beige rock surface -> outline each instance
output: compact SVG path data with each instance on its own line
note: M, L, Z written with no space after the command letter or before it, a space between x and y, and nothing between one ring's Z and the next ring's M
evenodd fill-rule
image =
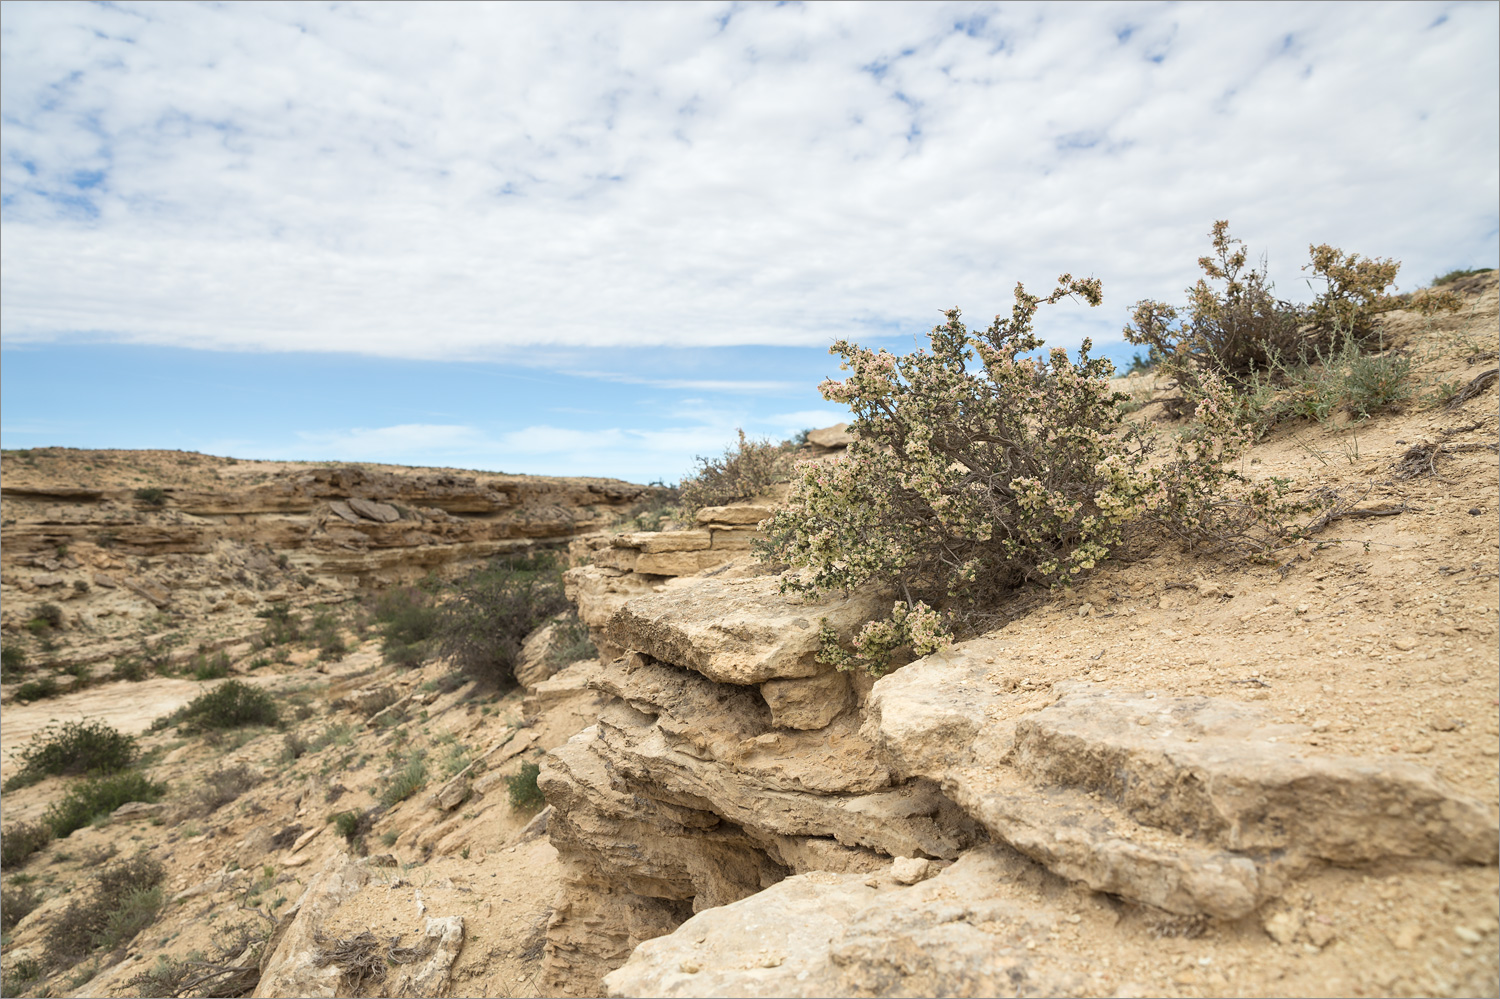
M820 646L819 627L824 620L842 635L850 635L889 602L877 592L864 591L803 601L780 595L775 577L732 579L711 577L698 580L690 587L671 588L630 600L611 618L606 634L614 646L646 653L656 659L696 671L713 680L731 684L757 684L771 679L808 677L829 671L814 659Z

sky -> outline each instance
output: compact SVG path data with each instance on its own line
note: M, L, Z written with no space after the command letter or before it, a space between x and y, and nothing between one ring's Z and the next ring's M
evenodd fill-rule
M0 440L7 449L39 446L177 448L248 458L373 461L673 482L745 431L775 438L847 418L815 388L838 368L826 349L837 338L907 353L951 306L980 326L1009 307L1016 282L1045 293L1062 271L1103 280L1103 306L1062 303L1039 316L1038 333L1071 349L1088 335L1108 357L1129 359L1120 331L1137 299L1181 300L1217 218L1266 260L1282 297L1311 298L1301 267L1313 242L1404 262L1398 285L1407 291L1454 267L1493 266L1500 252L1500 6L1495 3L812 3L536 4L0 3Z

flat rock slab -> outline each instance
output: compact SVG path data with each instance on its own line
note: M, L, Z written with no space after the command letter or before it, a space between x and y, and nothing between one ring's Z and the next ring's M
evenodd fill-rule
M997 839L1011 845L1065 878L1179 914L1239 918L1281 892L1286 879L1311 862L1359 864L1393 857L1494 865L1500 846L1500 830L1490 809L1451 790L1432 770L1403 761L1312 755L1291 740L1304 729L1275 723L1256 707L1224 698L1159 696L1075 682L1055 684L1053 704L1018 717L1002 708L1009 695L977 657L958 647L903 668L874 685L865 734L885 748L899 773L934 779Z
M622 648L643 652L659 660L698 672L718 682L748 685L780 678L810 677L829 670L815 659L820 648L819 629L824 620L845 638L887 609L888 599L875 592L858 591L846 597L832 595L806 601L779 593L777 578L720 579L711 577L693 581L693 585L669 589L630 600L610 621L607 630L610 641Z
M1034 951L1025 941L1045 936L1063 914L1042 904L1028 905L1003 897L1007 886L1016 880L1016 860L999 848L978 848L934 878L908 888L894 879L817 872L791 877L747 899L693 916L672 933L641 943L624 966L604 977L610 996L715 996L780 997L877 995L930 996L1075 995L1085 985L1088 955L1059 948Z
M373 521L384 523L391 523L400 519L400 513L394 506L385 503L352 497L347 500L348 507L354 512L360 516Z

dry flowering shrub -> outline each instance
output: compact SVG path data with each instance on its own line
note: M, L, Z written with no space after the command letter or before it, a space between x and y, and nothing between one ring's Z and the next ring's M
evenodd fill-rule
M1227 221L1217 221L1210 233L1215 254L1198 258L1205 276L1187 290L1188 302L1183 312L1168 304L1145 299L1138 303L1124 333L1129 342L1150 347L1150 356L1190 394L1198 391L1204 374L1211 373L1234 380L1268 369L1278 356L1296 356L1304 346L1301 313L1294 304L1274 298L1264 259L1259 268L1247 267L1248 256L1243 241L1230 237ZM1177 410L1187 400L1178 399Z
M726 450L723 456L717 459L698 457L698 470L681 481L679 488L679 498L685 514L690 514L703 507L724 505L748 499L764 491L775 482L785 482L791 472L797 444L789 440L779 443L749 438L741 428L738 432L738 446Z
M1402 307L1401 299L1386 292L1393 287L1401 262L1386 258L1362 258L1357 254L1348 254L1327 244L1309 247L1310 262L1302 268L1324 283L1325 288L1311 306L1308 315L1318 334L1323 348L1335 347L1347 336L1362 345L1374 334L1374 318L1378 313Z
M1017 288L1012 312L981 332L966 329L956 308L930 334L931 348L900 357L841 341L833 346L850 377L821 384L823 397L851 407L854 441L841 461L800 464L787 505L763 523L757 554L807 571L783 576L782 591L846 590L869 583L890 587L897 598L888 617L867 624L845 650L825 627L822 662L882 674L900 654L926 655L947 645L1018 585L1068 585L1109 556L1128 531L1157 524L1186 543L1253 552L1269 550L1295 530L1291 519L1303 506L1287 502L1285 484L1247 482L1232 466L1252 436L1234 417L1231 390L1211 371L1199 380L1194 400L1201 422L1172 441L1162 461L1151 460L1152 441L1124 423L1106 360L1089 358L1086 340L1075 363L1063 349L1032 357L1043 344L1031 325L1038 307L1075 295L1098 306L1101 283L1064 274L1046 299Z

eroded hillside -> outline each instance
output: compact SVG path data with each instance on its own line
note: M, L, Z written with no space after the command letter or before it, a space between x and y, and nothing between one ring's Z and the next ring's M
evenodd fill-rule
M1497 780L1500 539L1496 395L1497 297L1493 275L1465 289L1465 310L1436 318L1399 312L1384 317L1384 334L1414 359L1418 390L1404 408L1363 420L1283 421L1246 455L1241 471L1340 495L1332 517L1275 559L1251 562L1144 538L1072 590L1016 592L987 631L876 679L818 663L822 624L846 638L890 600L876 589L798 599L746 550L773 497L703 510L676 531L601 531L573 540L567 587L600 655L573 661L553 628L533 635L517 674L526 690L503 695L454 676L443 662L398 669L350 621L337 656L303 646L283 665L231 668L283 705L283 724L212 736L169 727L141 735L145 773L169 786L157 805L128 805L6 869L6 891L33 890L40 903L8 933L3 964L10 992L105 995L162 994L196 967L257 995L1493 995L1498 987L1500 784ZM161 907L144 928L55 971L45 961L60 918L97 868L140 851L164 865ZM6 733L51 711L113 717L132 731L214 683L172 678L98 686L4 711ZM6 823L35 820L79 779L55 776L5 795ZM1162 419L1159 384L1122 379L1143 424ZM290 552L347 592L356 576L314 566L318 540ZM511 805L531 762L546 808ZM847 437L826 433L817 454L834 461ZM135 714L110 709L114 690L136 697ZM211 809L204 788L236 786L245 784Z

